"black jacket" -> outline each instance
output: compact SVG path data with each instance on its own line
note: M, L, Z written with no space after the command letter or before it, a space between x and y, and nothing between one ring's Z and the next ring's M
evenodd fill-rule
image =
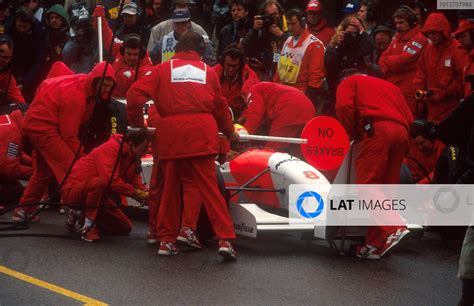
M256 30L251 28L247 33L243 40L243 45L245 53L248 58L255 58L261 61L265 68L267 77L271 80L276 69L277 62L274 61L274 54L272 44L273 43L276 47L275 53L280 54L282 45L290 35L287 31L281 37L277 37L263 29ZM283 28L280 24L279 27L281 29Z

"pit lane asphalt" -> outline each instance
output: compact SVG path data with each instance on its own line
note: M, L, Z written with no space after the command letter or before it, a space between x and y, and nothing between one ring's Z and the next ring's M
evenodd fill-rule
M234 245L240 256L237 263L222 263L217 256L215 242L207 244L202 251L182 251L177 257L165 258L157 256L157 247L145 245L144 240L146 225L145 221L134 220L134 229L129 237L107 237L98 243L87 243L74 239L23 237L0 238L0 265L111 305L206 304L255 304L370 305L456 305L461 287L456 277L459 257L457 252L447 249L437 235L428 232L422 239L408 240L389 258L379 261L363 261L352 255L342 257L330 248L305 242L296 234L284 234L268 233L260 235L257 240L239 238ZM80 305L80 302L0 273L0 305ZM20 233L66 234L62 216L54 212L44 212L41 216L41 222ZM2 216L0 220L5 221L7 216Z

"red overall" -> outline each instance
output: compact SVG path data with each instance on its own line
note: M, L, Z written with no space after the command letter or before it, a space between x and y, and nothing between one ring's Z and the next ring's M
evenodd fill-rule
M31 176L33 171L30 157L23 153L24 136L20 128L23 117L21 111L17 110L8 115L0 116L0 202L0 206L10 204L16 204L20 197L24 189L19 180L28 180Z
M92 111L94 102L91 98L93 92L92 81L102 76L105 66L105 61L95 66L93 70L88 74L71 75L47 79L41 84L33 101L24 119L22 127L24 132L29 138L34 148L33 163L33 174L26 188L22 198L20 204L34 203L40 201L51 181L54 176L58 182L62 182L69 168L80 145L78 137L78 132L80 125L86 122ZM113 69L109 64L106 76L114 79L114 73ZM34 211L34 206L26 206L22 209L28 212Z
M460 43L452 37L449 23L442 13L433 13L428 18L422 30L423 33L434 31L442 31L446 38L446 42L440 45L429 44L425 49L418 62L418 67L416 75L413 81L417 89L430 89L434 91L434 95L430 98L424 99L427 103L428 115L427 120L438 123L445 118L459 105L459 101L463 96L463 72L467 59L466 52L460 48Z
M163 178L163 184L157 223L159 241L165 242L175 242L179 231L181 216L181 202L180 189L184 177L193 181L201 196L217 237L221 239L230 239L235 238L234 228L224 199L219 193L216 176L214 158L218 151L218 130L229 136L234 130L226 102L222 96L218 77L214 70L202 62L196 52L179 52L171 60L154 67L151 73L133 84L127 95L127 109L130 125L135 126L144 126L142 111L143 105L149 100L153 100L157 111L155 147L156 162L160 163L158 170Z
M256 134L259 129L266 125L269 130L268 136L291 137L300 137L302 130L306 123L316 116L316 111L312 103L303 92L295 88L279 84L268 82L260 82L250 88L247 98L248 107L242 116L246 119L244 125L249 134ZM288 148L289 144L270 142L265 145L276 150L282 150Z
M341 82L337 90L336 112L339 119L353 139L359 133L362 122L356 122L356 111L360 118L372 118L375 132L374 137L369 137L364 133L356 144L355 150L356 184L400 184L400 171L403 159L408 152L408 129L413 119L411 112L406 103L400 89L391 83L380 79L362 75L354 75ZM365 243L380 249L384 246L386 238L397 230L397 226L375 226L369 227Z
M417 62L428 42L427 38L421 33L421 29L418 25L404 33L397 33L392 40L391 44L381 56L379 60L380 69L386 75L386 80L394 84L400 88L413 114L416 114L416 106L415 93L417 89L413 83L413 79L417 70Z
M86 209L86 218L95 222L101 232L120 235L127 234L131 231L132 224L120 209L113 208L117 206L110 198L103 199L121 146L122 136L114 133L107 142L96 148L86 156L80 159L74 166L69 177L62 190L62 199L65 204L78 206L85 205ZM140 162L135 159L126 143L122 145L122 153L119 165L116 170L110 186L110 192L123 196L129 197L133 195L135 188L141 189L145 189L140 175L136 169L141 166ZM87 207L96 207L100 206L102 200L104 207L101 209Z

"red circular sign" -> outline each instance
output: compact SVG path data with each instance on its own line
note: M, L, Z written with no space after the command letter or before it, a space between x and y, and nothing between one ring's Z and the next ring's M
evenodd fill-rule
M308 139L308 143L300 145L303 155L309 164L320 170L332 170L338 168L342 163L349 149L349 138L344 128L339 121L331 117L325 116L319 116L308 122L304 128L302 133L301 138Z

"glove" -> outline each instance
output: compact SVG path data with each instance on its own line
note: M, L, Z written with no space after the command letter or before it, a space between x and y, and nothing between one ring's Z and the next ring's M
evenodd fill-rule
M232 142L238 142L240 138L240 136L237 131L234 130L232 133L227 136L228 140Z
M409 130L410 137L413 138L420 136L433 142L435 141L437 137L436 132L436 128L433 122L425 120L414 120Z
M105 18L106 17L105 8L104 6L100 5L96 5L96 6L93 13L93 17L101 17Z
M133 192L132 198L140 202L147 201L149 197L149 192L144 190L139 189L135 188L137 189L134 189L134 194Z

